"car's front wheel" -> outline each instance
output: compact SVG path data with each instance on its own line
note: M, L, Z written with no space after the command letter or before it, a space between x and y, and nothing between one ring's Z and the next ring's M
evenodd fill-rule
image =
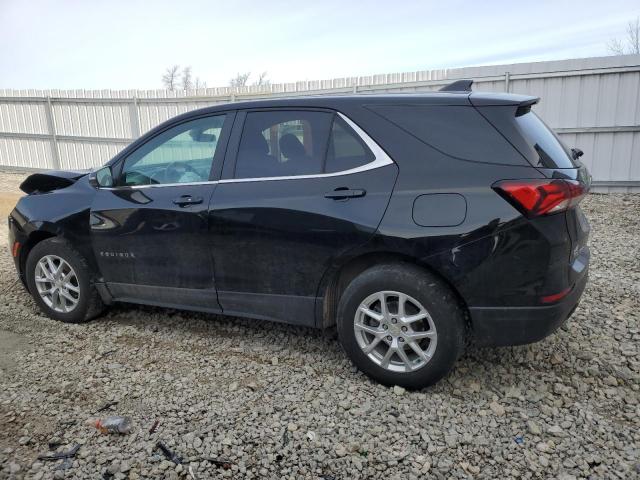
M355 278L344 291L338 309L338 331L340 340L346 352L359 369L374 379L386 385L397 385L410 388L421 388L435 383L450 371L463 349L465 328L463 313L454 294L448 286L438 278L421 268L408 264L392 264L372 267Z
M28 288L38 306L47 316L60 321L72 323L78 323L90 320L102 312L104 308L103 302L91 281L90 271L85 258L63 239L55 237L39 242L29 253L26 263L26 276Z

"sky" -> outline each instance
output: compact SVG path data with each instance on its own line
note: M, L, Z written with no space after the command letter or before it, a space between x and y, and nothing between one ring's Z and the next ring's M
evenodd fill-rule
M328 0L314 1L245 0L230 2L195 0L154 1L120 0L0 0L0 88L75 89L162 89L161 75L170 65L191 66L193 73L210 87L225 86L239 72L252 72L249 83L265 70L273 83L490 64L502 64L607 55L610 38L624 38L627 22L640 16L639 0L527 1L399 1Z

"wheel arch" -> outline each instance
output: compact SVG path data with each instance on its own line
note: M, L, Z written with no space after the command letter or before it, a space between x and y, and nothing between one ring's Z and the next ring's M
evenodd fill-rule
M351 281L361 273L373 266L383 264L408 264L416 266L437 277L451 289L464 313L466 326L470 329L470 318L467 304L454 284L432 266L408 255L389 251L378 251L365 253L349 259L341 265L332 269L325 277L319 291L322 301L318 303L316 310L317 323L320 328L325 328L335 325L338 304L344 291Z
M59 233L46 228L42 228L30 232L26 239L20 247L18 264L19 264L19 275L24 285L27 286L26 277L26 264L28 256L34 247L41 242L50 238L59 236Z
M23 234L26 238L21 245L18 257L19 276L26 286L26 265L28 257L33 248L43 241L52 238L59 238L70 243L72 247L78 250L88 263L92 275L98 276L99 272L91 251L82 247L82 238L80 238L71 231L56 223L39 221L37 222L33 221L26 224L22 227Z

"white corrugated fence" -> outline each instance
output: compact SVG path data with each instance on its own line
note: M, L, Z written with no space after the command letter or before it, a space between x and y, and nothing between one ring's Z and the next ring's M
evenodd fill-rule
M382 93L417 92L435 90L456 79L473 78L475 91L505 91L539 96L542 100L535 108L538 114L557 131L567 144L581 148L586 153L582 159L591 171L598 191L640 191L640 55L616 56L494 66L485 66L377 75L236 88L226 87L173 92L164 90L89 91L81 90L0 90L0 166L39 169L59 168L64 169L97 167L103 164L131 141L161 122L181 113L201 107L240 100L313 94Z

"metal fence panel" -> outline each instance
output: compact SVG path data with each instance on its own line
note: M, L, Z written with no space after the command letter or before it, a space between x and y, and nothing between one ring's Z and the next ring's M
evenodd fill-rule
M0 162L0 164L9 165L15 167L34 169L49 169L54 167L51 149L51 141L46 139L0 138L0 159L12 159L11 163Z
M118 153L122 149L127 145L125 144L114 144L97 142L58 141L58 147L60 154L60 169L89 169L103 164ZM97 162L94 160L101 159Z
M542 101L533 108L567 143L585 150L584 160L600 189L640 191L640 55L617 56L507 65L484 66L315 80L260 86L210 88L187 91L145 90L94 91L80 90L0 90L0 165L36 169L59 168L92 168L103 164L135 138L171 117L197 108L239 100L302 95L396 93L424 92L436 90L455 79L473 78L475 91L522 93L541 97Z

